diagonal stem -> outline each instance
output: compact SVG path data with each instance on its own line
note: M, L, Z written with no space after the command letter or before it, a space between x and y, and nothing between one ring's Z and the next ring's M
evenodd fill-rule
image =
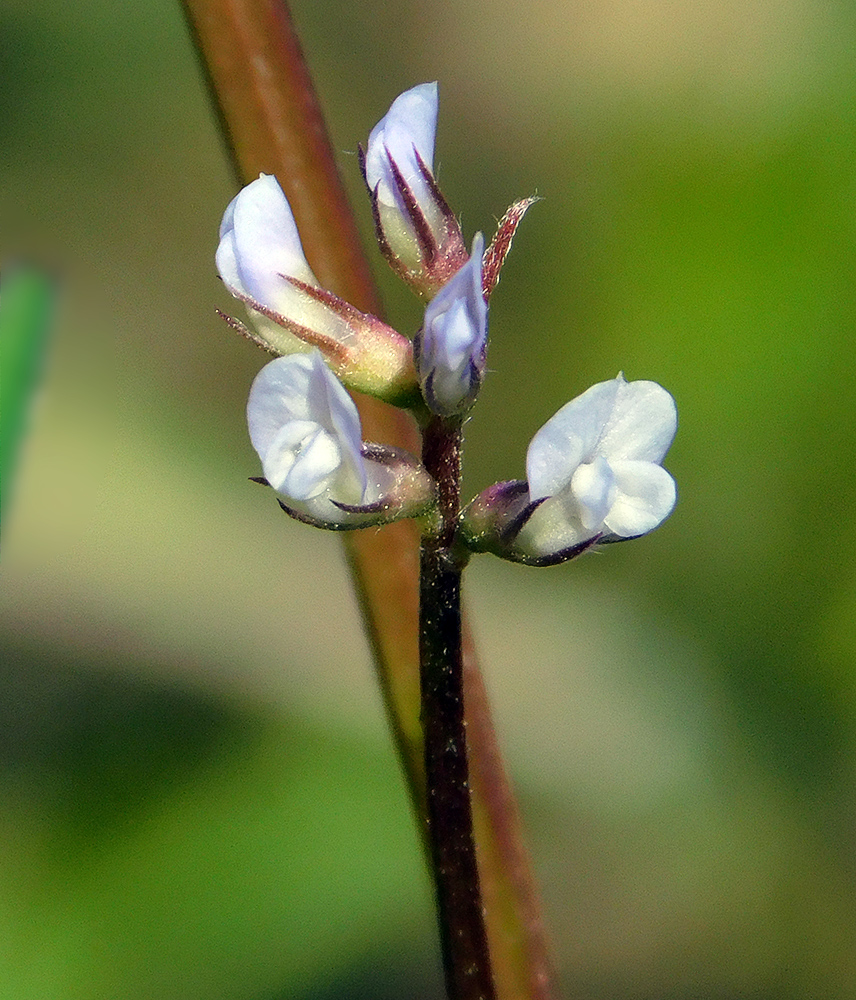
M320 283L365 312L381 312L369 269L338 173L324 122L285 0L182 0L238 177L246 183L262 171L276 174L294 212L307 256ZM463 664L466 687L465 715L471 750L470 765L476 843L498 1000L552 1000L551 975L537 892L521 837L516 805L502 763L481 678L468 632L464 630ZM419 568L417 532L412 522L400 522L379 530L349 533L347 551L392 726L418 815L425 817L423 744L419 715L420 692L418 642ZM418 433L405 413L363 396L358 402L366 437L418 452Z

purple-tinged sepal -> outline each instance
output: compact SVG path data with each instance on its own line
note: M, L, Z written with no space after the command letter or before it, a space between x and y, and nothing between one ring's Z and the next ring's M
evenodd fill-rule
M427 513L435 504L435 483L417 460L402 450L362 442L359 416L353 400L325 363L319 351L313 349L307 354L295 354L273 360L258 374L252 386L246 410L251 441L262 462L264 480L280 494L279 504L288 514L305 523L334 530L358 529Z
M264 174L243 189L228 206L221 225L216 261L218 270L230 293L246 305L253 326L252 330L226 316L231 327L274 355L286 355L319 349L334 372L350 388L396 403L409 403L417 393L411 342L374 316L362 312L320 286L306 260L291 209L275 177Z
M468 259L460 226L432 175L438 108L437 82L416 86L395 99L386 115L372 130L365 150L360 149L361 168L371 196L377 238L380 249L394 270L422 296L430 299Z
M414 354L418 377L424 399L432 412L447 417L465 413L474 402L482 383L486 362L488 310L483 291L482 265L484 242L482 234L476 234L470 258L427 305L422 326L414 341Z
M510 250L516 230L526 212L539 198L535 195L516 202L509 207L500 221L490 245L484 254L483 267L483 288L486 301L488 301L499 280L501 269Z
M460 534L466 548L474 552L488 552L510 561L537 567L556 565L570 560L595 546L602 538L598 534L550 552L531 551L518 543L518 538L530 519L542 504L544 500L531 500L527 482L518 480L498 483L485 490L468 505L461 515Z

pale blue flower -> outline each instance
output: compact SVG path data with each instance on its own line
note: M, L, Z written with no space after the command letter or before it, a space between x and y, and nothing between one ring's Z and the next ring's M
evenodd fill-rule
M365 154L365 172L367 185L371 191L377 192L378 205L406 213L392 164L424 211L431 211L433 204L430 188L424 175L424 168L432 174L438 111L438 84L434 82L417 86L401 94L391 105L388 112L371 131Z
M440 191L433 174L433 163L438 110L438 88L436 82L419 85L401 94L392 104L388 112L371 131L366 149L362 153L363 173L371 195L379 247L393 268L421 294L430 298L458 269L468 257L459 224Z
M266 365L254 380L246 409L251 441L261 460L265 481L284 497L279 503L291 516L316 526L338 530L369 526L423 514L434 502L434 483L417 460L399 449L362 442L359 415L354 401L326 365L320 352L314 349L307 353L279 358Z
M303 502L320 498L353 505L362 503L366 491L367 475L361 451L361 428L356 406L346 390L331 372L316 349L307 354L292 355L274 360L263 368L252 385L247 408L250 438L261 459L265 477L273 488L294 501Z
M447 416L463 412L471 406L482 382L485 367L487 336L488 310L483 293L482 264L484 241L482 234L476 234L470 258L426 306L423 325L415 340L415 356L417 372L425 400L432 411Z
M310 298L288 279L294 279L315 288L319 284L306 260L291 209L275 176L262 174L259 178L243 188L227 207L220 228L220 240L215 259L218 272L230 291L298 324L312 329L329 326L329 318L324 307ZM308 350L309 346L273 320L256 311L251 313L255 325L264 339L281 354Z
M652 531L672 512L676 501L676 486L670 474L661 465L675 434L678 420L674 400L665 389L651 381L628 382L621 376L595 385L559 410L534 436L527 452L527 472L529 499L532 509L515 538L513 547L528 556L543 557L576 547L598 536L606 541L634 537Z
M306 260L292 211L275 177L263 174L237 194L226 210L220 229L220 241L216 255L217 269L231 293L245 302L256 333L231 320L234 327L273 353L286 355L320 348L329 366L352 388L394 401L412 395L416 388L410 341L373 316L364 313L320 286Z

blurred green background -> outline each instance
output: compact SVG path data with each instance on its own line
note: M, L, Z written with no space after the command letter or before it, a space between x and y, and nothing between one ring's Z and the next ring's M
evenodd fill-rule
M538 192L492 303L491 371L467 433L467 491L521 475L528 438L564 401L617 371L662 382L678 399L681 427L667 462L681 489L675 516L652 537L552 570L529 570L481 557L468 574L468 598L501 733L517 783L566 997L576 1000L834 1000L856 996L856 422L854 418L854 221L856 217L856 10L851 3L798 0L452 2L295 0L294 11L367 237L370 220L354 153L397 92L423 80L441 81L438 177L467 234L491 227L514 198ZM243 427L246 392L264 357L232 335L212 309L233 310L212 266L220 217L235 188L177 4L6 0L0 10L0 259L35 259L61 276L55 338L3 534L0 615L0 996L14 1000L428 1000L441 996L429 887L336 538L291 523L246 478L260 471ZM392 320L412 332L419 310L375 259Z

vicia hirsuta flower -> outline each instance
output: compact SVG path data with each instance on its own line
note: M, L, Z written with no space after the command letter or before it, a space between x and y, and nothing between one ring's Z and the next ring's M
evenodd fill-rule
M359 416L352 398L329 369L317 349L276 359L263 368L253 383L246 410L251 442L261 458L265 481L285 498L280 504L291 515L318 526L337 529L362 527L422 513L433 501L433 483L415 459L396 449L363 443Z
M216 259L217 269L230 292L246 304L255 328L255 334L233 320L231 325L272 353L283 355L319 348L332 368L352 388L392 400L407 399L415 389L411 342L375 317L361 312L320 286L304 255L293 213L275 177L263 174L236 195L223 216Z
M371 195L379 247L394 269L420 293L428 297L436 293L466 261L467 253L460 227L432 175L438 110L438 88L436 82L416 86L396 98L386 115L371 131L367 146L361 153L364 176Z
M296 324L312 328L327 321L323 307L307 297L296 283L317 287L318 282L306 259L290 206L274 176L262 174L259 178L243 188L227 207L220 226L220 240L215 258L219 274L232 294L260 304L287 317ZM284 327L260 314L253 319L271 347L283 354L310 349L307 345Z
M527 481L496 484L474 501L466 515L466 529L473 548L489 550L509 559L539 565L564 561L600 541L616 541L640 536L656 528L674 509L677 489L671 476L661 465L676 432L677 418L673 397L653 381L628 382L622 376L599 383L560 409L533 437L527 453Z
M352 399L328 369L317 350L308 354L287 357L266 365L256 378L251 389L247 410L250 438L261 458L265 477L273 488L297 501L307 501L323 496L349 504L359 504L363 500L367 484L365 465L361 455L361 430L359 417Z
M334 374L347 386L414 409L423 422L430 415L458 422L473 405L485 373L489 300L520 221L535 198L519 200L507 210L486 253L481 233L467 255L460 226L435 182L433 166L438 109L437 84L419 84L398 97L371 133L360 163L370 192L379 246L395 270L429 303L413 343L375 317L363 313L320 286L305 257L292 211L275 177L263 175L242 190L225 211L216 265L230 292L246 304L256 332L231 319L230 324L271 353L286 355L264 368L254 383L248 407L249 429L268 482L280 493L282 506L294 517L337 530L425 514L434 504L435 484L417 460L393 448L362 442L356 407ZM461 517L458 540L473 551L490 551L509 559L540 566L565 561L598 543L635 537L653 530L673 511L676 485L661 464L677 429L673 397L654 382L626 382L622 375L594 386L561 409L533 438L527 454L527 480L495 484L474 500Z
M488 310L483 291L482 261L484 249L484 238L480 233L475 236L471 257L444 286L426 307L423 325L415 340L415 355L417 372L425 401L432 411L443 416L461 414L470 408L478 392L484 375L487 343Z

